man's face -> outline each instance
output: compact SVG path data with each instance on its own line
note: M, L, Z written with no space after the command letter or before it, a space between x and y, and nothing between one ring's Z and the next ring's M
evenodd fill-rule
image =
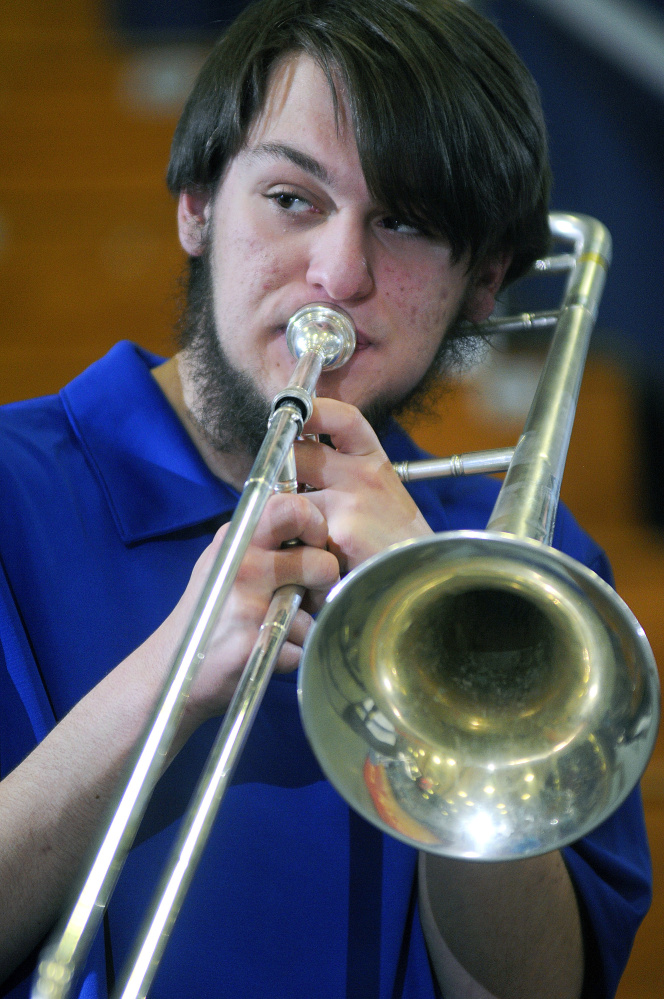
M371 197L363 175L348 112L342 96L336 117L328 80L314 61L303 55L286 60L275 72L264 111L251 130L245 147L231 162L213 201L206 208L211 236L209 264L215 325L219 343L230 365L248 377L268 401L285 385L295 365L285 342L285 327L291 315L303 305L320 301L342 306L353 318L358 332L358 348L346 367L321 375L317 392L366 409L375 399L395 404L421 380L429 368L446 329L457 316L469 283L464 261L453 263L447 243L428 237L391 215ZM183 206L180 202L181 239L188 252L196 252L183 225Z

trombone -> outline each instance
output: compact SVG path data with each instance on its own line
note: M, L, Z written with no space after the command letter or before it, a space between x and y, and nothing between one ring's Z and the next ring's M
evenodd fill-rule
M573 248L535 263L536 271L569 272L560 310L489 321L492 329L556 328L525 428L515 448L395 467L401 479L508 470L485 532L458 531L396 545L354 570L332 591L305 644L297 685L304 727L326 776L357 811L386 832L418 848L446 855L496 861L552 851L584 835L612 813L638 782L652 751L660 712L656 663L641 627L614 591L590 570L551 547L561 480L585 359L612 249L607 229L587 216L551 214L551 235ZM288 343L298 360L291 382L275 399L268 431L125 788L71 911L42 952L32 994L37 999L66 996L94 935L178 725L187 692L211 630L264 507L280 476L294 488L291 446L311 411L311 395L322 367L343 365L355 348L352 324L343 312L315 304L297 312L288 325ZM298 587L284 587L275 597L225 718L116 995L125 998L146 995L215 815L302 595Z

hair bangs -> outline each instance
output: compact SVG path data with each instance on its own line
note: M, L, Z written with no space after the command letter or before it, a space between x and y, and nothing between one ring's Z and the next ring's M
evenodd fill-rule
M507 248L515 254L506 281L515 279L547 248L549 175L546 135L537 89L529 73L498 29L460 0L285 0L261 0L247 7L214 49L200 75L175 133L168 175L169 188L175 193L186 188L217 186L229 161L240 151L251 126L264 107L274 68L286 57L302 51L317 61L327 76L338 112L342 95L349 108L365 178L375 201L401 221L448 242L457 260L467 254L470 268L484 257Z

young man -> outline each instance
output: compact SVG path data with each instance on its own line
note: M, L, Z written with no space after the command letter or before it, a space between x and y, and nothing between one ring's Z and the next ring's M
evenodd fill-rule
M168 181L177 195L180 239L190 259L190 287L179 353L165 364L124 343L55 397L5 408L4 419L1 639L3 644L0 813L1 956L6 995L26 995L34 949L59 914L79 863L154 703L264 430L270 400L294 367L284 342L285 324L300 306L320 300L344 307L358 328L358 349L344 369L321 376L310 433L330 435L334 449L308 440L297 444L298 476L316 491L271 499L225 608L188 705L175 756L158 785L84 977L81 995L103 995L127 949L274 589L287 581L307 587L311 613L338 577L394 542L443 529L485 527L496 486L487 481L401 486L389 462L417 454L389 413L425 386L455 340L458 319L486 319L501 285L521 273L545 247L548 176L544 130L533 82L500 34L458 0L264 0L238 19L207 62L176 133ZM633 797L596 833L560 854L492 866L421 857L357 818L325 781L298 725L293 673L311 616L299 614L162 964L151 994L162 997L187 995L352 997L517 996L611 995L648 898L648 861L638 800ZM555 542L606 576L604 557L562 510ZM281 550L290 537L305 545Z

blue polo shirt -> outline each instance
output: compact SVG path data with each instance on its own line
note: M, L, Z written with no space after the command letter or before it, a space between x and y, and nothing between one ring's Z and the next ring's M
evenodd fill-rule
M56 396L10 405L0 410L0 640L0 774L10 771L73 705L162 622L182 594L195 561L233 511L238 494L208 471L149 371L160 359L122 342ZM160 999L215 996L233 999L432 999L436 995L418 917L415 887L416 851L375 830L354 814L326 781L305 740L298 715L295 676L274 676L150 993ZM649 900L650 867L639 798L635 793L605 824L564 853L579 895L588 934L587 996L611 996ZM90 956L78 994L88 999L105 997L115 969L119 972L219 725L214 720L199 729L161 779L110 905L105 927ZM415 483L408 487L433 530L484 529L498 488L493 480L474 478ZM602 553L561 507L554 544L608 579L611 573ZM412 460L422 455L403 431L394 424L382 441L392 460ZM28 996L30 960L0 992L0 996Z

